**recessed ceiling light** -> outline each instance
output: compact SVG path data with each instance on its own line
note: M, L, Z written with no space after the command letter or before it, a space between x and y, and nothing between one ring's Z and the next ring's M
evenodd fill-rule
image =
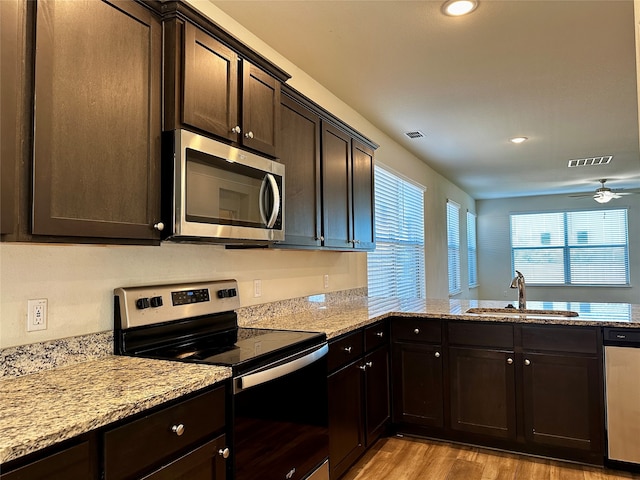
M528 140L528 137L512 137L514 138L510 138L509 141L515 144L519 144L524 142Z
M478 0L448 0L442 7L443 11L446 15L453 16L459 16L467 14L471 12L477 8L478 4Z

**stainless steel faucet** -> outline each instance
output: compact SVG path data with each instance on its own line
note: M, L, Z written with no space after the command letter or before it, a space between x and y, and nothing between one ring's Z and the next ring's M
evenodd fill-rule
M518 307L521 311L526 309L526 290L525 279L522 273L516 270L516 275L511 282L510 288L518 288Z

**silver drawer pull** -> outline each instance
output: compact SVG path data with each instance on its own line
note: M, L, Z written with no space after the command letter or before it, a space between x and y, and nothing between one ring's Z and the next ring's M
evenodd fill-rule
M524 362L525 365L527 366L531 365L531 361L527 359L525 359Z
M220 449L217 453L225 459L226 459L229 457L230 453L230 451L228 447L223 448L225 449Z
M346 347L343 348L343 349L345 353L350 354L352 350L352 347L350 346Z
M183 435L185 428L183 424L179 424L177 425L173 425L171 429L172 432L179 436Z
M416 334L416 335L420 333L420 331L417 327L415 330L414 328L414 334Z
M373 366L373 362L371 361L367 362L364 364L369 368L371 368Z
M377 337L382 338L384 336L384 332L377 332L376 335Z
M434 356L437 358L440 358L441 355L440 352L435 352Z
M507 364L511 365L512 363L513 365L513 359L511 358L507 358Z

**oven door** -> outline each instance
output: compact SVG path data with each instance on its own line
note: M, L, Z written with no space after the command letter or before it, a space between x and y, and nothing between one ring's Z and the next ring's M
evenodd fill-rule
M235 480L300 480L306 478L328 459L327 358L328 346L324 343L284 360L245 374L234 380L234 426L233 431Z

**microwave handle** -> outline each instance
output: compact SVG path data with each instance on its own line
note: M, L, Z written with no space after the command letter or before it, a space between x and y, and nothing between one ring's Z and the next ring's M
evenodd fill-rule
M272 174L267 174L264 178L261 187L259 197L259 210L261 218L267 228L273 228L280 210L280 192L276 180ZM265 189L267 185L267 180L270 187L274 198L273 207L268 220L267 219L264 210L264 201L263 201Z

